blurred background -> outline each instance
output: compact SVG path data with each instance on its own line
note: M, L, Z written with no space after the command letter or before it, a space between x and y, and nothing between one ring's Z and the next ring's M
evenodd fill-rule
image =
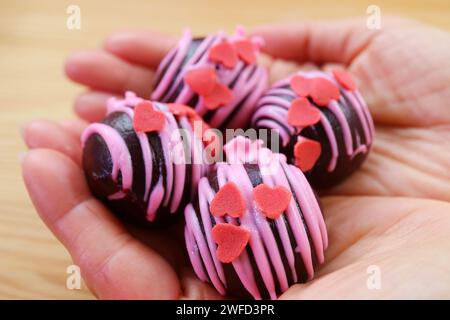
M38 1L0 0L0 151L0 278L0 298L80 299L93 298L83 283L81 290L70 290L66 288L67 268L72 263L69 255L39 219L29 199L22 181L20 170L20 157L26 150L20 136L20 127L36 117L59 120L72 117L72 100L83 89L65 80L62 67L65 56L75 49L100 46L105 36L117 30L152 29L177 35L183 27L190 26L195 33L203 34L221 29L232 32L237 23L250 27L260 24L284 20L306 19L310 20L342 18L352 16L364 16L369 5L380 6L382 16L393 15L408 16L450 31L450 0L402 0L342 1L260 0L256 1L234 0L219 1L207 0L176 0L82 1L42 0ZM69 30L66 26L69 5L77 5L81 12L81 29Z

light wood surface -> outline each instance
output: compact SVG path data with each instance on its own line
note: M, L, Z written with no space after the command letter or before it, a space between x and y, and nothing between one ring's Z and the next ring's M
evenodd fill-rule
M64 78L62 66L65 56L70 52L79 48L99 46L104 37L114 31L124 29L154 29L177 34L184 26L191 26L195 33L203 33L223 29L231 31L237 23L249 26L280 20L337 18L350 16L365 15L367 6L372 3L380 6L382 15L400 15L412 17L450 30L450 4L449 0L433 1L413 0L403 1L384 0L370 1L330 1L268 0L250 1L238 0L216 1L174 0L148 1L9 1L1 0L0 5L0 148L0 298L37 298L82 299L92 297L84 284L81 290L67 290L66 285L66 268L72 263L69 255L39 219L30 201L23 184L20 169L20 155L27 151L20 138L20 126L35 118L45 118L59 120L71 117L72 100L82 89ZM70 30L66 29L67 7L70 3L81 7L81 30Z

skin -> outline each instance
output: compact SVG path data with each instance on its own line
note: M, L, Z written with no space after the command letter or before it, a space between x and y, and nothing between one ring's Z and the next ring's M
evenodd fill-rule
M326 68L336 64L342 65L354 75L362 93L366 98L376 123L376 138L370 155L360 170L340 185L321 193L330 242L325 261L311 283L295 285L282 295L282 299L343 299L450 298L450 59L450 34L412 21L400 19L384 19L381 30L368 30L363 20L290 23L258 27L253 33L262 36L266 43L264 51L274 59L270 63L271 80L276 80L292 70L293 63L302 64L307 61ZM98 201L89 192L80 165L81 153L80 134L87 122L100 120L104 114L105 98L131 90L148 98L156 66L175 40L163 35L146 32L120 32L108 37L102 49L79 51L68 57L65 68L69 78L87 87L87 91L76 99L75 110L82 120L59 123L33 120L24 130L24 141L30 149L23 160L23 177L31 198L41 218L67 249L81 269L86 283L98 298L174 299L178 298L201 299L221 298L212 287L197 280L190 268L184 250L181 225L173 226L171 231L149 231L123 225ZM369 266L376 266L381 273L381 289L372 291L367 288ZM288 64L278 59L292 60Z

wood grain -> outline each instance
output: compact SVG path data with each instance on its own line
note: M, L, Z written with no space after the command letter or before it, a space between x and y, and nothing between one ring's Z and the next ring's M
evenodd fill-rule
M27 150L20 139L20 126L34 118L63 119L73 117L71 113L72 100L81 88L65 80L62 69L64 58L68 53L79 48L99 46L105 36L116 30L127 29L153 29L175 34L186 26L191 26L194 32L203 33L220 29L231 31L237 23L249 26L282 20L336 18L366 14L366 7L374 1L324 1L274 0L245 1L239 0L217 1L170 0L152 1L128 1L128 7L113 1L0 1L0 99L1 103L0 132L0 176L2 180L0 186L0 298L82 299L93 297L84 285L82 289L71 291L66 288L66 268L72 263L69 255L39 219L28 197L22 181L20 169L20 155ZM380 6L382 15L402 15L412 17L450 30L450 4L448 0L435 1L411 0L406 1L378 0L374 3ZM81 30L71 31L66 28L66 7L72 3L80 6L82 21Z

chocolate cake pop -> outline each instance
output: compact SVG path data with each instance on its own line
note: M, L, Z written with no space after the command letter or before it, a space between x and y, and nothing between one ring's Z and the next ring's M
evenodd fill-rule
M245 128L248 124L257 100L268 87L268 76L265 68L257 64L257 57L259 53L259 44L257 39L245 37L244 32L239 28L235 36L229 37L222 32L206 36L205 38L193 38L190 31L185 31L177 46L170 51L160 64L157 71L154 89L151 98L156 101L181 103L192 107L212 127L221 129L230 128Z
M106 203L111 209L122 217L136 221L144 221L153 222L166 220L186 204L191 198L200 178L208 172L210 166L203 152L208 142L205 134L206 126L191 108L182 105L153 102L141 99L131 92L127 92L124 100L112 98L108 101L107 117L100 123L90 124L82 134L83 154L83 166L88 184L94 195Z
M269 144L278 143L280 149L287 157L289 162L298 166L305 174L312 185L319 188L332 186L347 177L359 167L367 156L373 140L374 130L373 120L366 104L351 76L347 72L340 70L334 70L330 73L320 71L300 72L273 85L261 98L258 103L257 110L252 118L252 126L256 128L274 129L278 131L277 141L269 141Z
M313 279L315 267L324 261L324 251L328 243L326 228L317 199L309 184L303 174L297 167L287 164L285 155L273 153L268 148L263 148L261 139L253 142L243 137L237 137L224 146L227 162L218 163L208 176L201 179L198 188L198 196L192 204L187 205L185 212L185 237L187 249L194 271L201 280L211 283L219 293L241 298L274 299L294 284Z

